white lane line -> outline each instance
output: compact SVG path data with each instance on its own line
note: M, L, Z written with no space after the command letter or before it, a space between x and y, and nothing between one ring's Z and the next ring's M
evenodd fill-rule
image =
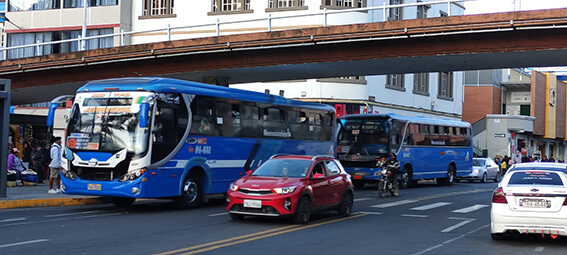
M76 213L57 214L51 215L47 215L43 216L48 218L51 217L57 217L70 216L75 215L90 214L95 213L102 212L101 210L97 210L95 211L88 211Z
M439 203L435 203L418 207L412 208L409 210L413 210L422 211L427 210L444 206L452 204L453 203L447 202L437 202Z
M14 246L29 244L33 243L44 242L49 241L49 239L37 239L39 240L34 240L22 242L14 243L10 244L0 245L0 248L2 248Z
M545 247L543 247L539 246L541 247L536 247L534 251L536 252L540 252L544 251Z
M124 213L111 213L109 214L104 214L90 215L74 217L62 218L54 218L38 221L34 221L18 222L9 224L1 225L0 227L4 227L15 226L33 224L51 222L63 221L81 219L91 218L109 216L120 215Z
M418 202L415 200L402 200L398 201L384 204L374 205L370 207L379 208L385 208L402 205L411 203Z
M18 221L22 221L28 219L26 218L12 218L10 219L0 220L0 223L9 222Z
M463 221L452 226L442 230L441 232L446 233L451 231L455 229L465 225L473 221L471 220L467 220Z
M224 213L219 213L207 215L212 217L217 216L226 215L229 213L227 212L222 212Z
M355 202L370 200L373 200L373 198L358 198L353 200Z
M426 218L430 216L428 215L423 215L407 214L401 214L402 217L407 217L422 218Z
M490 207L488 205L478 204L468 207L452 211L452 212L457 213L467 213L481 209L486 207Z
M469 221L473 221L477 219L472 218L468 218L454 217L449 217L446 219L455 220Z
M384 213L380 212L374 212L366 211L362 211L358 213L360 213L374 215L380 215Z
M423 250L419 252L412 254L413 255L421 255L429 252L438 248L442 247L467 236L468 236L481 230L489 227L490 225L491 224L486 224L486 225L471 231L467 233L454 238L450 239L439 244L433 246L429 248Z

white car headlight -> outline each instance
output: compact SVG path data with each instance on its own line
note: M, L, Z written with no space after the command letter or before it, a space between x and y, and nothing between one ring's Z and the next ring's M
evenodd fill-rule
M291 193L295 190L297 186L292 186L288 187L274 188L273 191L277 194L287 194Z
M229 187L229 191L230 190L234 192L237 191L239 187L233 183L231 183Z

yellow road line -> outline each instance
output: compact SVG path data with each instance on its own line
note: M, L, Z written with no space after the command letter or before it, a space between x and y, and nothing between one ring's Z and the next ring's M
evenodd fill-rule
M163 253L159 253L158 255L163 255L174 254L178 253L187 255L200 253L212 250L243 243L257 240L287 233L305 229L333 223L350 219L352 219L367 215L368 214L360 213L358 214L353 214L352 216L308 225L295 225L273 229L237 237L227 239L194 246Z

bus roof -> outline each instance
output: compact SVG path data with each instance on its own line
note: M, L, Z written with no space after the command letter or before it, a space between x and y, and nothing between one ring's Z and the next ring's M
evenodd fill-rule
M273 104L278 105L285 105L293 107L306 107L320 110L335 111L333 107L328 105L291 100L280 96L238 89L219 86L169 78L153 77L138 77L134 78L123 78L107 79L88 82L77 90L78 93L83 92L91 92L130 91L153 91L159 93L184 93L223 98Z
M426 124L433 125L448 125L458 127L463 127L470 128L471 124L467 122L458 121L446 119L437 119L429 118L418 116L408 116L400 115L392 113L386 113L384 114L356 114L346 115L340 118L343 119L361 119L384 118L388 118L405 121L412 123Z

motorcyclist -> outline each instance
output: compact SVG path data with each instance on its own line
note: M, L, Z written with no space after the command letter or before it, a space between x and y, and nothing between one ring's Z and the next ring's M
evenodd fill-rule
M383 163L382 167L386 168L387 172L388 171L392 173L389 175L391 183L393 184L392 195L396 197L398 197L399 196L398 191L399 188L398 183L398 174L400 166L400 164L395 153L391 153L390 158L390 159Z

